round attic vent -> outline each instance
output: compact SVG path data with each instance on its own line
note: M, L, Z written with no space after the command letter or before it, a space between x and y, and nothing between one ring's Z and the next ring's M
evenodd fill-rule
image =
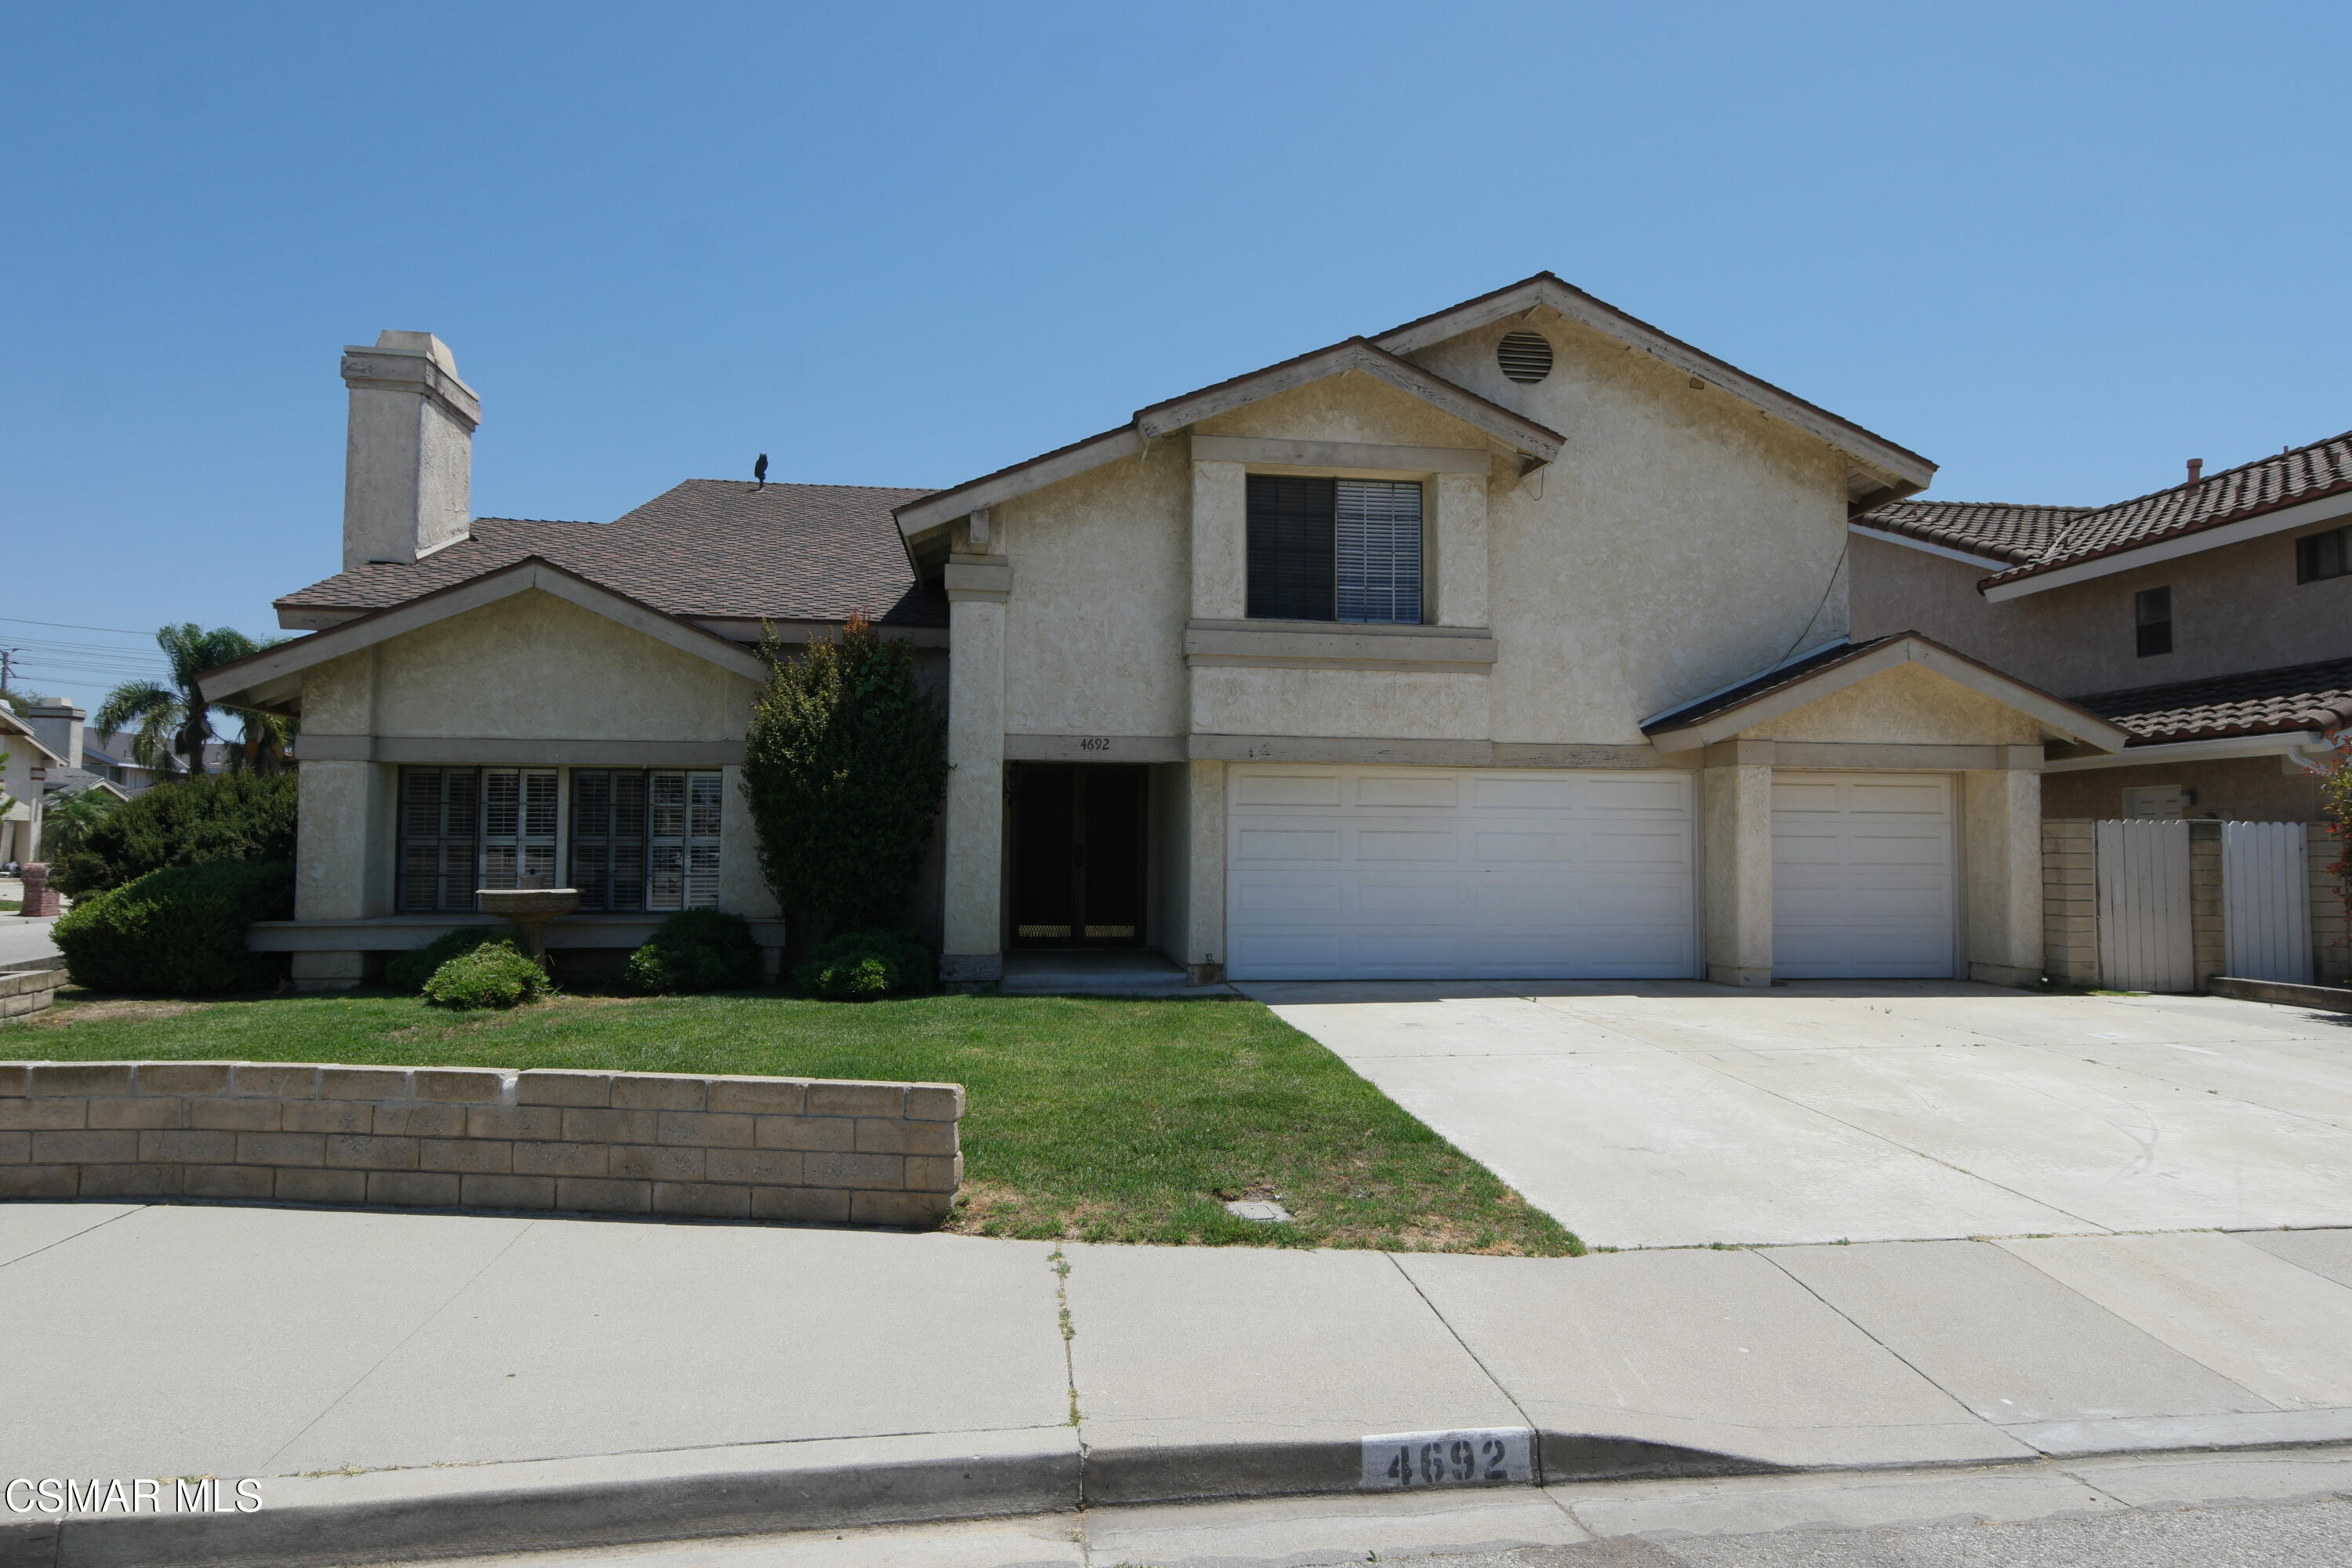
M1507 378L1515 382L1531 384L1542 381L1551 371L1553 364L1553 350L1548 340L1537 332L1519 331L1507 333L1497 342L1496 361Z

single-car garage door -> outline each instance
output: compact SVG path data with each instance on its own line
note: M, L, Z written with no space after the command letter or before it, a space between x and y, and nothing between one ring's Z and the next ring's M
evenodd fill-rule
M1505 770L1235 764L1228 769L1228 974L1236 979L1411 978L1689 978L1696 970L1690 773Z
M1951 780L1941 775L1775 773L1772 786L1774 974L1783 979L1948 977L1954 971L1956 889Z

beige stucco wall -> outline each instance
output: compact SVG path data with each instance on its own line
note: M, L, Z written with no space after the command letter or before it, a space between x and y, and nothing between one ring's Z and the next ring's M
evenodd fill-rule
M1641 719L1727 685L1797 650L1836 639L1847 625L1843 574L1832 582L1844 542L1846 460L1825 444L1713 389L1691 389L1687 376L1580 324L1546 311L1497 323L1412 356L1440 374L1564 435L1561 458L1521 484L1497 480L1489 495L1492 621L1503 644L1490 700L1496 741L1633 742ZM1554 344L1556 367L1544 382L1525 386L1503 377L1493 354L1501 334L1528 325Z
M1919 664L1905 663L1795 709L1777 718L1739 731L1738 738L1885 744L2033 744L2042 738L2034 719L1945 678Z
M2352 622L2352 576L2297 584L2294 540L2341 521L2228 546L2000 603L1988 603L1977 590L1985 570L1902 545L1855 535L1852 545L1855 636L1916 630L2037 686L2070 697L2343 657L2345 626ZM2134 595L2156 585L2171 587L2174 651L2141 658L2135 654Z
M1444 672L1213 667L1192 671L1192 729L1201 733L1433 739L1489 739L1488 676Z

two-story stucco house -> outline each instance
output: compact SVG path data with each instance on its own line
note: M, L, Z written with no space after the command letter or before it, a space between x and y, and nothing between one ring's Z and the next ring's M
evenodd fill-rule
M279 601L283 623L315 632L215 674L216 698L302 711L302 846L297 919L255 940L295 951L303 984L351 984L380 955L467 919L475 886L577 885L592 911L556 928L551 945L623 945L666 908L711 901L772 922L736 778L761 622L806 638L857 612L945 657L951 765L933 916L950 984L987 984L1021 949L1155 949L1195 979L1361 977L1633 978L1965 975L2021 984L2040 973L2040 772L2047 745L2116 750L2123 731L1977 660L1910 634L1848 639L1848 520L1924 488L1930 462L1542 275L1369 338L1356 338L1143 408L1116 428L943 491L689 481L609 525L468 519L464 463L478 406L436 340L403 333L345 355L352 418L342 574Z
M2059 693L2130 732L2122 752L2054 752L2046 766L2044 808L2053 817L2185 816L2302 822L2319 818L2319 783L2352 721L2352 434L2310 444L2208 476L2192 461L2185 483L2103 508L1902 500L1856 518L1853 550L1853 616L1857 636L1911 628Z

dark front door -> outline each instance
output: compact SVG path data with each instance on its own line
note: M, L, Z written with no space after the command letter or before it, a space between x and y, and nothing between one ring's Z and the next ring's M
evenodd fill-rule
M1014 946L1033 947L1140 945L1145 920L1148 772L1142 765L1035 763L1018 765L1013 777L1012 899Z

